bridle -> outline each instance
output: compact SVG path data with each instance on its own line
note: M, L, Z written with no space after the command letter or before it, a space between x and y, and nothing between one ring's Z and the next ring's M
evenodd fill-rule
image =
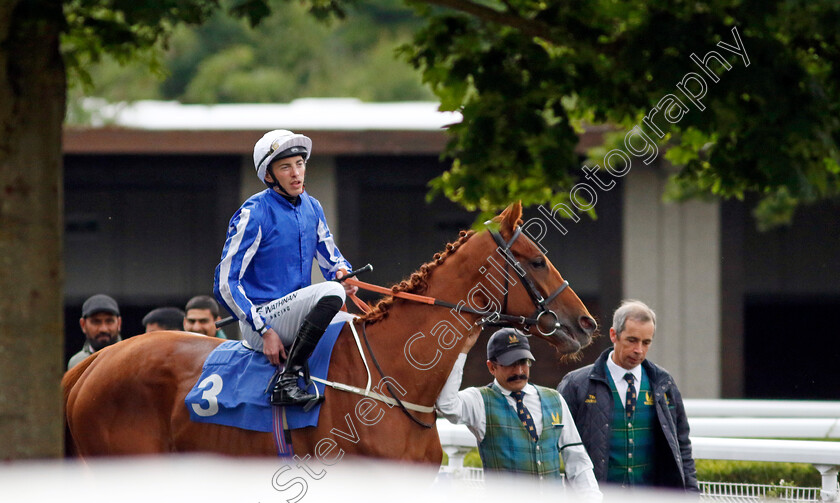
M557 332L559 328L557 324L558 318L557 314L548 308L549 304L569 286L569 282L565 281L552 293L544 299L528 274L512 253L511 248L521 235L522 227L516 227L510 240L506 242L498 232L491 229L488 231L498 245L497 251L505 257L505 278L503 302L498 312L489 314L485 311L480 311L466 305L462 302L457 304L422 295L403 292L394 292L390 289L362 282L355 278L348 279L347 282L360 288L404 299L453 309L459 312L474 314L480 317L476 324L482 326L488 325L495 326L523 326L526 330L534 325L542 336L550 336ZM535 311L529 316L516 316L503 313L507 309L509 288L508 274L509 267L513 268L525 288L535 307ZM350 299L364 312L368 312L370 308L353 294Z
M364 289L408 300L445 307L481 316L475 325L500 325L504 326L521 325L525 328L536 326L540 334L547 336L553 335L560 328L557 324L558 316L547 306L570 285L566 280L547 298L543 298L528 274L512 253L511 248L521 235L521 227L516 227L510 240L506 242L498 232L492 229L488 230L498 246L497 250L505 257L505 272L504 299L499 311L488 316L485 311L479 311L461 303L455 304L426 296L404 292L395 292L386 288L359 281L356 277L347 278L346 282ZM509 288L508 273L509 267L513 268L525 288L535 307L535 312L529 317L508 315L503 312L507 309ZM386 381L388 391L404 413L417 424L430 429L433 424L424 422L413 415ZM385 376L368 341L365 329L365 322L361 321L362 332L368 352L381 376ZM369 312L371 308L352 293L349 298L364 312Z
M499 232L492 229L488 231L498 245L497 250L505 257L505 273L509 266L513 268L523 284L536 309L530 317L520 317L502 314L507 309L508 295L508 274L505 275L504 300L497 319L513 324L520 324L527 328L534 325L541 335L548 336L553 335L558 329L557 323L559 319L556 313L549 309L548 305L570 285L566 279L557 289L546 298L543 298L536 286L522 266L515 258L511 250L512 246L521 235L522 228L517 226L510 240L505 242Z

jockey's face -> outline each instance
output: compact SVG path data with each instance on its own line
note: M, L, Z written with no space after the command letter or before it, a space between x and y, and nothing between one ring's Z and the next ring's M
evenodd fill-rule
M277 182L286 192L289 196L299 196L304 190L304 182L306 167L305 162L303 157L299 155L273 161L268 169L272 172L274 177ZM270 178L266 174L266 180L270 182Z
M531 361L527 359L523 359L515 362L511 365L506 366L494 361L487 360L487 365L490 372L504 389L514 392L522 390L529 381Z
M652 342L655 326L651 321L641 322L631 319L627 319L625 323L625 328L619 335L614 328L610 328L610 338L614 345L614 352L612 356L614 362L624 369L631 370L643 362Z
M97 351L116 342L120 332L121 324L121 317L105 312L98 312L80 320L80 327L94 351Z
M186 312L183 324L184 330L205 335L212 337L216 336L217 331L215 323L221 317L214 317L209 309L191 309Z

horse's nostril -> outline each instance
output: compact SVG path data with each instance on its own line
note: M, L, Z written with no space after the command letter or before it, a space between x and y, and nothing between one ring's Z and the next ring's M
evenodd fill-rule
M597 329L597 324L594 319L588 316L581 316L579 319L579 324L582 330L588 334L592 333Z

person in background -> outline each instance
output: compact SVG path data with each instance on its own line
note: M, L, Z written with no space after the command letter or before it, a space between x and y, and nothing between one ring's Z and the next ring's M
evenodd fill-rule
M217 329L215 323L221 319L218 303L211 297L207 295L200 295L191 298L187 303L185 307L186 314L183 320L183 330L208 336L223 339L228 339L221 329Z
M122 340L120 333L122 320L117 302L112 297L102 294L97 294L90 297L82 304L82 315L79 321L81 330L86 339L82 349L70 358L67 368L70 369L95 352L107 346Z
M153 310L146 314L142 320L146 333L155 331L170 330L183 330L184 311L176 307L160 307Z
M625 300L614 313L610 336L613 346L604 351L594 363L569 373L561 381L557 389L564 397L580 429L581 438L593 462L595 475L599 482L620 485L625 487L646 486L672 487L691 492L699 492L689 433L689 425L681 395L671 375L645 358L652 344L656 327L656 315L646 304L636 300Z

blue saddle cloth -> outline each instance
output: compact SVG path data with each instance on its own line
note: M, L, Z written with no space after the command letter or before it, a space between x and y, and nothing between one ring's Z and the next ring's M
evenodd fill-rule
M276 370L269 362L262 352L249 349L243 345L241 341L231 340L220 345L210 354L204 364L201 376L184 400L193 421L225 425L255 431L274 432L274 416L269 402L271 387L270 382ZM331 353L344 322L331 324L319 342L309 360L310 375L326 379ZM318 425L319 404L304 414L302 406L286 407L287 426L292 429ZM323 396L324 384L313 382L307 390L315 394L313 387ZM299 384L304 385L301 378Z

